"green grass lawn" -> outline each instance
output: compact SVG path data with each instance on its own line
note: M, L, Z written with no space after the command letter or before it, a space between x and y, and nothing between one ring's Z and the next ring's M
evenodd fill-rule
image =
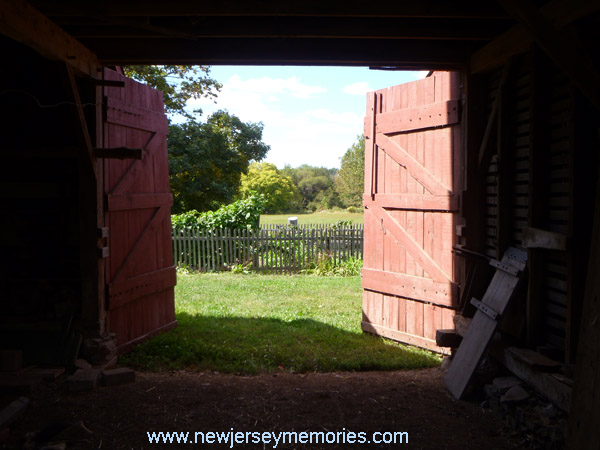
M288 224L288 217L294 216L298 218L298 222L300 225L305 224L325 224L334 223L340 220L350 220L355 224L363 224L363 213L350 213L346 211L323 211L309 214L305 213L292 213L284 214L262 215L260 217L260 224Z
M239 274L222 273L218 274L179 274L176 290L177 328L152 339L121 358L122 363L139 369L155 371L173 369L213 370L221 372L251 374L284 370L292 372L331 371L391 370L430 367L439 364L439 358L431 353L362 333L360 328L361 314L361 295L360 277L333 277Z

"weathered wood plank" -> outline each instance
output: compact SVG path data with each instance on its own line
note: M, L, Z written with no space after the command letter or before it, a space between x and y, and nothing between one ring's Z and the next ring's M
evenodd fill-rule
M462 397L484 352L499 323L481 311L477 310L445 376L445 383L452 395L458 398ZM504 311L519 281L519 278L501 270L497 270L485 294L482 299L482 303L501 315ZM508 257L508 251L501 260L504 264L511 264L512 258Z
M177 281L175 266L148 273L122 281L109 284L109 310L113 310L139 298L175 286Z
M384 134L421 130L429 128L452 125L459 122L459 115L458 100L449 100L449 101L425 104L416 107L381 113L377 116L376 123L376 133L386 133Z
M431 256L425 253L423 249L404 228L400 226L388 212L377 206L369 208L369 209L377 219L401 244L410 254L423 268L434 281L443 282L450 280L450 278Z
M165 115L152 110L137 106L129 102L117 99L113 97L109 97L105 98L106 118L107 123L124 126L136 129L140 129L157 133L168 134L168 120Z
M405 149L392 139L383 134L378 134L377 137L378 146L395 161L400 165L406 167L414 179L425 187L429 191L433 194L440 195L450 195L452 190L437 178Z
M139 148L118 147L116 148L94 148L94 154L96 158L111 159L129 159L142 160L144 155L143 149Z
M567 247L567 236L533 227L525 227L523 230L522 244L524 248L541 248L555 250L566 251Z
M363 196L363 204L368 206L373 205L377 205L383 208L389 208L409 210L432 211L458 211L459 203L459 198L455 195L431 195L425 194L393 193L387 194L375 194L373 201L370 196Z
M429 301L435 304L447 306L453 306L453 299L457 295L458 287L456 284L449 282L444 283L425 278L398 273L372 269L368 268L362 268L362 288L371 290L425 301Z
M447 349L437 345L435 340L427 339L421 336L389 328L368 322L362 321L361 326L362 330L368 333L374 334L394 340L427 349L442 354L448 353Z
M170 193L147 193L143 194L107 195L107 209L110 211L133 210L137 209L154 208L164 206L171 206L173 203L173 195Z
M550 400L558 407L562 410L568 413L570 408L572 388L567 384L560 381L551 374L538 371L530 365L524 362L515 356L515 352L512 352L513 348L508 348L504 352L502 361L506 368L518 377L527 383L542 395Z

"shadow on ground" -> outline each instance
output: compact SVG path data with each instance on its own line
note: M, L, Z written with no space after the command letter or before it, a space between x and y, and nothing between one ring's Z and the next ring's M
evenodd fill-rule
M358 332L349 332L312 319L296 319L288 321L271 318L259 318L195 315L178 313L178 328L151 339L121 359L121 363L145 370L183 369L211 370L228 373L254 374L263 372L284 371L288 372L390 370L432 367L439 364L439 358L429 352L391 342L378 337Z

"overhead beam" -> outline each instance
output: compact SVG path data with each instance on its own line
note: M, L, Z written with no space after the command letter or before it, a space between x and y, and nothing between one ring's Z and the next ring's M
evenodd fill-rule
M0 4L0 33L12 39L30 47L46 58L53 60L63 61L81 73L96 78L100 78L99 62L96 56L79 42L51 21L44 15L24 0L2 0Z
M507 29L513 22L508 20L442 19L370 18L294 17L241 17L186 17L136 18L109 17L101 18L57 18L59 24L77 38L103 37L134 38L160 38L166 36L194 39L212 37L238 37L325 38L409 39L474 40L483 40L488 41Z
M159 64L201 64L205 65L226 64L242 64L355 65L370 65L393 66L423 70L434 69L447 70L463 68L473 44L454 41L380 40L375 43L371 40L351 39L239 39L216 38L199 40L171 39L158 40L150 45L146 39L132 39L125 41L121 39L87 39L82 41L91 48L97 48L98 57L104 65Z
M596 108L600 111L600 92L597 84L600 77L600 72L587 52L575 33L568 30L560 33L529 0L498 0L500 4L524 26L532 38L542 48L561 70L565 72L573 82Z
M526 51L534 40L526 25L519 23L503 34L474 53L470 60L470 71L475 74L485 72L501 66L508 58ZM538 11L551 26L557 29L561 29L577 20L600 11L600 3L581 0L566 1L562 0L552 0Z
M380 17L497 18L506 18L506 13L493 2L455 1L451 2L440 0L414 0L398 2L366 2L362 0L305 0L301 2L295 2L275 0L266 0L258 2L252 2L245 0L229 0L225 2L193 2L186 0L172 0L167 2L160 0L105 0L101 2L83 2L79 0L68 0L57 2L53 0L36 0L35 4L49 16L70 16L85 15L94 17L105 16L204 16L275 16Z

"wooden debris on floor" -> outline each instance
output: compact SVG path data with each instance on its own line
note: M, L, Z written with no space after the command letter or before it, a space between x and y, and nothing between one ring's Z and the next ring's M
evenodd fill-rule
M566 382L564 382L553 375L557 374L547 372L558 370L559 364L531 350L522 349L513 347L509 347L504 352L502 364L511 372L553 403L563 411L568 412L570 407L571 395L572 387Z

